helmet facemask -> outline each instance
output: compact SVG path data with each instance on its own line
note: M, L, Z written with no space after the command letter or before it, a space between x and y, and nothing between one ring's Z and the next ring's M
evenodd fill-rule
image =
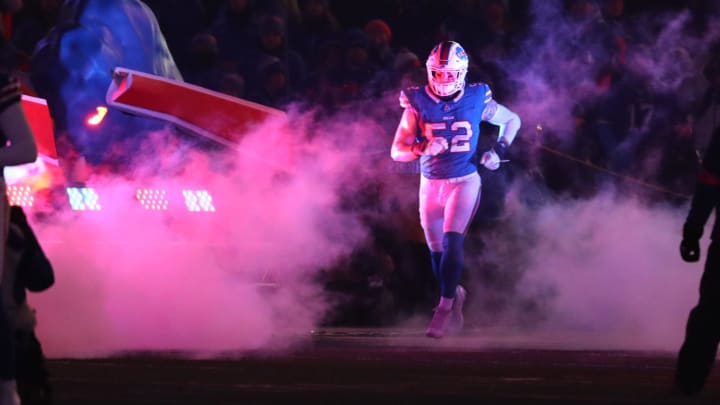
M468 67L468 58L463 48L456 42L448 41L437 45L432 51L426 63L429 87L435 94L441 97L449 96L463 89L465 84L465 79Z

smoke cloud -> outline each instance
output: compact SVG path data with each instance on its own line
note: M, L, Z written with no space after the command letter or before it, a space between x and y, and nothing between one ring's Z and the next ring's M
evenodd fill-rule
M93 178L89 184L98 189L104 209L99 212L61 212L32 224L56 268L57 283L51 290L29 297L39 317L38 334L50 357L100 356L130 350L176 350L197 353L240 352L246 350L287 348L306 338L335 304L315 276L368 241L367 218L380 214L363 209L355 193L376 182L383 185L380 202L400 215L417 200L417 190L408 186L407 176L393 171L389 156L391 130L401 113L380 124L361 113L343 113L318 123L292 111L289 122L272 122L248 134L233 153L203 152L176 145L160 133L151 149L163 153L147 157L148 167L137 167L133 176ZM537 177L526 176L536 161L519 157L511 162L524 172L511 178L506 190L485 185L484 199L506 191L504 211L493 223L478 225L467 240L468 322L470 336L483 336L486 342L519 346L674 350L678 347L687 313L696 300L701 266L681 263L677 246L687 204L649 203L621 190L605 189L584 198L567 198L547 189ZM513 97L500 101L518 113L524 121L517 145L533 138L536 123L571 141L576 103L598 94L591 63L581 58L568 58L568 38L586 40L560 9L561 2L532 2L534 23L516 53L499 64L519 87ZM713 31L694 37L685 31L689 16L677 13L635 17L639 26L654 27L652 39L641 48L628 47L628 62L658 93L669 93L697 75L701 57L692 58L718 36ZM137 187L162 187L175 199L184 188L205 189L212 193L215 213L188 213L180 200L171 201L169 212L145 212L134 198ZM394 112L396 97L388 97L376 103ZM528 200L528 189L538 194Z
M118 176L96 175L87 182L100 195L101 212L60 211L32 224L56 269L56 285L46 292L30 296L31 305L36 306L39 320L38 332L50 357L100 356L130 350L172 350L203 353L284 347L307 337L331 305L314 276L364 241L367 231L354 212L344 209L340 189L349 195L367 181L359 166L363 142L339 143L337 138L316 128L313 135L299 116L289 128L286 121L269 123L244 137L236 152L204 152L173 144L165 134L152 134L154 145L146 148L163 154L142 159L152 163L151 167L136 167L135 172ZM168 211L145 211L134 197L139 188L165 189ZM188 212L182 198L182 189L208 190L216 212ZM343 136L363 140L367 135L368 123L357 122L343 126Z

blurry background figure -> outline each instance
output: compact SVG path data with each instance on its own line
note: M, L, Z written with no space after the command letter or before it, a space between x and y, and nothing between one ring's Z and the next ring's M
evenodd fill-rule
M287 84L288 90L294 92L301 84L305 79L307 74L305 61L299 53L289 46L287 39L287 22L281 15L266 15L260 23L257 47L257 59L258 65L263 65L271 61L281 64L283 69L286 73Z
M22 64L29 63L36 43L44 37L56 23L60 8L64 0L36 0L34 1L28 1L22 11L15 16L12 30L11 41L17 50Z
M219 91L223 93L234 97L241 98L245 98L245 82L244 78L240 75L235 73L224 73L222 77L221 83Z
M35 161L37 157L37 146L21 105L21 94L20 85L13 75L17 72L17 65L3 58L0 62L0 143L0 161L4 167L28 163ZM17 394L16 381L14 331L5 306L11 297L1 291L11 287L3 281L0 285L0 341L0 405L15 405L21 403ZM5 182L4 177L0 177L0 189L2 193L0 201L0 263L4 265L6 258L6 241L8 226L9 206L5 190ZM22 0L2 0L0 4L0 11L2 15L15 13L22 8ZM4 37L0 37L0 54L13 53L12 49L5 41Z
M248 96L250 100L267 106L282 110L286 108L291 99L291 92L289 86L288 71L282 62L276 59L274 60L270 59L264 64L260 65L258 72L259 87L255 89L255 91Z
M223 70L222 72L219 56L219 51L216 38L211 33L201 33L195 35L190 42L189 51L190 58L186 66L182 71L183 77L186 82L200 86L208 89L217 91L221 88Z
M702 71L703 77L706 81L703 91L696 103L696 107L693 112L693 130L696 148L702 156L708 147L714 130L720 121L720 43L713 46Z
M204 30L207 17L207 13L204 5L201 0L183 0L181 3L176 0L142 0L153 12L158 21L169 50L179 67L192 62L193 55L188 53L188 49L187 45L193 38L195 34Z
M391 46L392 33L390 28L386 22L377 18L367 23L364 28L365 33L369 40L369 55L371 62L387 70L392 68L395 60L395 54Z
M291 41L290 45L307 58L314 62L318 61L320 46L333 38L341 30L339 22L329 7L327 0L299 0L298 5L300 13L299 21L291 27L288 37ZM311 68L318 68L313 62Z
M427 78L425 68L416 54L406 48L402 48L397 53L394 59L392 72L394 85L400 88L405 88L413 86L420 86L426 84Z
M10 209L10 220L7 245L6 265L2 283L6 309L15 333L16 376L19 395L24 405L51 404L51 388L42 348L35 333L36 320L35 311L28 303L26 291L37 292L44 291L54 284L54 271L29 224L21 207L13 205Z
M220 52L220 59L224 70L239 73L245 77L249 77L254 73L256 57L254 50L254 41L257 36L257 24L254 12L255 8L253 0L227 0L220 8L215 21L211 26L210 30L217 40Z

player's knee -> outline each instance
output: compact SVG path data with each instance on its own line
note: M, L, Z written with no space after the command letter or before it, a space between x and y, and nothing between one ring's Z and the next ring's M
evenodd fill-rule
M443 241L428 241L428 246L431 252L443 252L444 250L444 245Z

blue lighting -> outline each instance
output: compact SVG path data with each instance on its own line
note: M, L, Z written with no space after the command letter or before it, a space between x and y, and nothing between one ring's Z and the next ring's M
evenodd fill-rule
M66 189L68 196L71 209L77 211L100 211L102 208L99 202L99 195L91 188L86 188L70 187Z

